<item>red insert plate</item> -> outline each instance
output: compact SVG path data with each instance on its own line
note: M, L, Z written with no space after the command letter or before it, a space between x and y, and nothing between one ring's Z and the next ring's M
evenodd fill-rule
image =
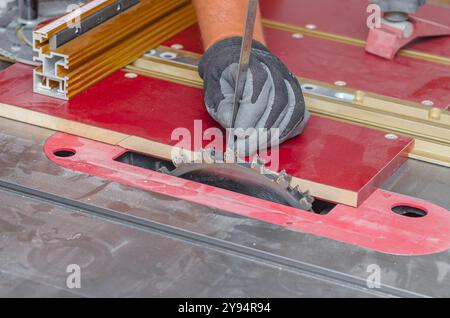
M217 188L128 165L114 160L128 150L119 147L108 145L70 135L58 133L49 138L45 145L45 153L51 160L64 167L133 186L142 189L197 203L246 217L261 220L294 230L324 237L386 253L411 256L438 253L450 249L450 215L447 210L427 202L377 189L359 208L338 205L326 215L319 215ZM393 213L391 209L400 205L404 205L419 208L427 212L426 216L418 218L407 217ZM61 150L70 150L75 154L70 157L57 157L54 153Z

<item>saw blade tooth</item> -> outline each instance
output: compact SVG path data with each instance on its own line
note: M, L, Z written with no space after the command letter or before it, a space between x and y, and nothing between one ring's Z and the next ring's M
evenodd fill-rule
M209 164L213 160L208 153L205 154L205 149L202 149L202 150L192 153L191 159L186 159L188 160L184 162L187 163L197 163L195 164L205 163Z
M187 163L187 159L184 155L182 156L175 156L172 160L172 161L175 166L175 167L179 167L186 163Z
M314 198L310 195L309 191L302 192L297 184L296 186L292 188L291 187L289 191L293 197L294 196L297 199L302 206L303 209L309 211L312 209L312 203L314 202Z
M291 178L286 172L284 169L278 174L278 175L276 179L276 183L277 183L281 186L287 189L288 188L290 184Z
M162 167L157 170L157 171L161 173L168 174L170 174L170 170L166 167Z
M312 196L311 195L309 191L308 190L304 192L303 195L306 200L310 203L312 204L315 200L316 199Z
M283 177L288 183L290 183L292 179L292 176L288 175L285 169L284 169L279 173L279 177Z
M186 160L186 154L184 149L183 148L179 148L178 153L174 159L176 158L179 161L183 160L184 162L188 162L184 160Z
M298 193L299 191L299 186L297 185L293 186L295 187L290 187L289 191L292 193Z
M257 155L256 154L252 160L251 164L251 168L257 171L262 174L264 174L265 169L265 162Z
M298 185L296 185L293 189L292 187L290 191L291 193L297 200L301 200L303 197L303 193L300 189Z
M223 157L223 161L226 163L230 163L232 164L237 162L237 150L227 149L224 154Z
M215 151L215 159L217 163L226 163L226 152L221 152Z
M214 149L210 148L206 149L203 149L202 152L202 162L209 164L211 164L215 162L215 153Z
M305 197L303 197L303 198L299 200L299 202L302 206L302 210L303 209L307 211L312 211L312 202L311 202Z

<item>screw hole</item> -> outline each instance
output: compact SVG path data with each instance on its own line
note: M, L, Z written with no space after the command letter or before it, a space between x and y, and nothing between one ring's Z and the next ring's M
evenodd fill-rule
M309 84L304 84L303 86L302 84L302 89L304 90L313 91L311 90L316 90L317 88L317 86Z
M57 150L53 152L54 155L58 157L65 158L74 156L77 153L73 150L68 149L65 149L61 150Z
M403 205L399 205L401 206L396 206L392 208L393 212L402 216L414 218L418 218L425 217L428 213L424 210L419 208Z

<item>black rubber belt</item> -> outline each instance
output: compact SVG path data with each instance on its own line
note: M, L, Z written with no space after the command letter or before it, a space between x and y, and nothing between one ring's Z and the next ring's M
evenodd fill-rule
M79 201L71 199L1 180L0 181L0 189L43 202L73 210L83 213L109 219L126 225L130 225L152 231L160 234L206 247L213 250L217 250L279 268L294 272L338 285L343 285L348 288L372 294L379 297L394 297L415 298L430 297L425 295L390 286L382 286L378 289L369 289L366 284L366 280L339 272L267 252L225 241L168 225L137 217L109 209L95 206Z

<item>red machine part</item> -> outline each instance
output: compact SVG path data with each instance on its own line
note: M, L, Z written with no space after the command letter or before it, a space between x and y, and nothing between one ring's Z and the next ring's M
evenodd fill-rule
M450 35L450 27L415 17L410 17L408 21L397 23L389 23L385 21L381 23L380 28L371 28L367 39L366 50L368 52L387 59L393 59L399 50L415 40L424 37L430 37Z
M272 20L300 27L315 26L317 31L320 31L365 41L368 35L367 22L368 15L367 8L371 3L367 0L343 0L339 1L333 0L279 0L275 1L260 1L263 18ZM414 41L408 48L425 53L443 56L449 56L450 52L450 37L442 37L438 38L430 38L423 41ZM428 4L420 8L415 15L416 18L432 21L435 23L450 27L450 7L436 4L432 4L428 0Z
M125 164L114 160L126 152L126 149L97 142L62 133L56 133L45 142L45 152L49 159L66 168L132 186L141 189L162 194L229 212L234 214L275 224L293 230L312 234L385 253L411 256L438 253L450 249L450 214L447 210L427 202L377 189L359 208L338 205L326 215L319 215L236 193ZM413 218L392 213L392 208L405 205L422 209L428 214L424 217ZM61 151L65 151L65 157L57 156Z

